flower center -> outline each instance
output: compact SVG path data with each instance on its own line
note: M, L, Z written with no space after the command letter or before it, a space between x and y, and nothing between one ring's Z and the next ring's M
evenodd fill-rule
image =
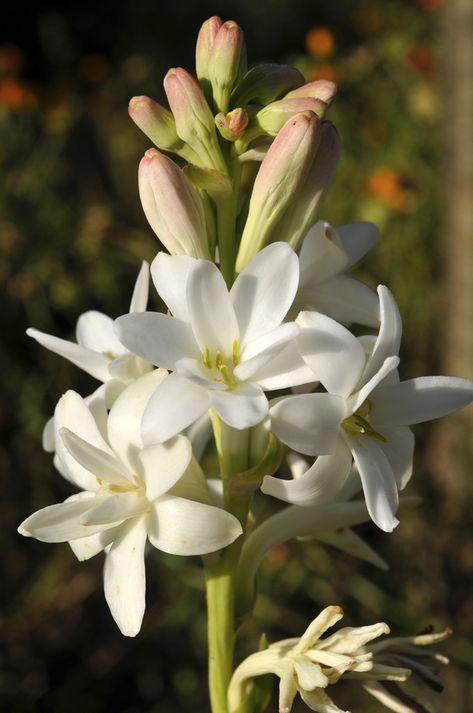
M360 407L356 413L342 421L341 425L346 431L352 434L365 435L379 441L386 443L387 441L386 437L373 429L373 428L367 419L371 409L371 404L366 400Z
M212 380L216 382L223 383L230 389L234 389L237 385L237 381L234 376L233 369L240 363L239 346L239 341L235 339L232 346L232 355L231 359L227 358L218 350L213 358L207 345L205 346L203 354L203 363L206 369L215 371Z
M102 480L99 476L96 476L96 479L99 485L102 489L111 493L120 493L143 490L144 493L144 488L138 486L131 482L125 483L127 484L120 485Z

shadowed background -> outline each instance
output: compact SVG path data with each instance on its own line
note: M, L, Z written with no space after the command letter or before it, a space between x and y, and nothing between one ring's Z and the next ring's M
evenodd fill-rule
M195 38L201 22L214 13L239 22L245 31L250 62L275 61L295 64L309 79L328 78L339 83L339 94L329 115L341 134L345 151L320 215L335 225L369 219L381 228L381 241L357 272L369 284L387 283L398 301L404 321L402 377L441 372L473 378L473 160L472 135L473 7L468 0L416 0L322 2L318 0L227 1L110 3L102 2L42 2L33 7L19 1L10 7L0 30L0 272L2 287L0 362L5 402L0 414L1 431L3 594L0 700L14 713L65 713L71 710L124 713L155 713L163 711L207 711L204 594L199 559L166 556L151 548L147 561L148 605L141 634L135 640L121 637L104 602L101 578L102 556L79 565L67 545L52 546L19 537L15 528L31 512L72 494L41 448L41 432L59 397L68 387L88 395L97 383L23 335L27 326L70 339L79 313L94 308L116 317L126 311L141 259L152 260L159 246L141 211L136 176L138 162L149 144L127 116L128 98L142 93L164 102L162 79L169 66L192 68ZM444 647L454 664L442 672L446 688L437 707L462 713L472 710L473 607L468 594L473 569L472 524L473 417L471 409L433 425L417 427L416 473L407 493L423 495L423 506L403 516L400 527L389 537L370 525L359 529L392 566L387 575L327 547L292 542L273 551L264 565L255 620L242 623L241 654L253 650L263 629L270 640L299 634L324 605L338 603L346 610L345 624L361 625L384 619L397 634L413 633L431 623L454 628L456 635ZM339 705L370 713L381 708L360 690L337 686L335 698Z

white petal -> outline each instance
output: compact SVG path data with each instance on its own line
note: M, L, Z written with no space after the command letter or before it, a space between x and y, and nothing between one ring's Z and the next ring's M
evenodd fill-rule
M279 694L279 713L290 713L294 699L297 693L297 686L294 674L293 666L290 664L280 673Z
M379 332L374 349L366 364L364 372L361 379L360 386L364 384L377 373L387 358L393 356L397 356L399 352L400 343L402 332L402 322L398 307L391 293L386 286L380 285L378 288L380 311L380 327Z
M329 394L306 394L286 397L270 408L271 422L271 428L277 437L296 451L309 455L324 455L333 453L336 444L341 422L345 416L345 400L339 397Z
M309 708L317 713L350 713L349 711L345 711L339 708L324 691L320 689L316 689L312 691L307 691L301 688L300 693L301 697Z
M43 449L47 452L53 453L55 450L55 437L54 416L51 416L46 423L43 429L42 436L42 445Z
M84 468L97 478L111 484L122 486L128 486L130 477L122 465L115 456L96 447L84 440L68 429L64 427L59 430L59 434L69 454Z
M209 409L209 401L207 391L194 383L174 372L168 376L156 389L150 399L143 415L142 428L142 437L145 445L163 442L179 433L203 415Z
M55 436L56 454L61 462L63 475L83 490L98 490L98 483L95 476L82 466L68 451L59 432L63 427L68 429L92 445L113 456L112 451L101 435L94 418L84 401L78 394L69 390L59 401L55 409L54 423L56 431Z
M187 285L187 300L189 313L195 338L202 352L208 347L213 358L217 350L227 357L232 357L234 341L239 339L239 330L235 313L226 284L221 273L214 263L200 259L195 268L190 274Z
M88 497L49 506L34 513L19 526L18 531L22 535L35 538L41 541L53 543L64 542L75 539L85 537L107 528L111 525L102 525L87 526L81 523L81 519L91 508L95 504L103 502L103 497L94 497L92 493Z
M328 629L334 626L343 616L343 610L338 606L329 606L322 610L319 614L310 624L294 648L292 653L302 653L311 648L318 642L323 633Z
M192 446L190 440L180 435L162 444L156 444L145 447L138 456L141 466L141 472L146 484L146 497L150 500L154 500L167 492L181 477L189 465L192 455Z
M136 355L132 355L128 350L126 354L116 358L109 364L109 372L111 377L127 383L140 377L147 373L153 369L153 365L149 362Z
M240 328L240 336L241 344L245 345L250 340L270 331L281 323L288 311L294 299L297 290L299 279L299 265L297 255L287 243L276 242L266 247L255 256L237 278L230 292Z
M348 407L351 413L356 412L369 396L371 401L371 395L379 384L385 380L391 374L396 370L399 364L399 357L395 356L392 356L387 358L380 368L365 384L365 385L348 400Z
M84 398L84 402L90 411L95 421L101 436L106 442L107 438L107 425L108 415L106 395L109 382L101 385L91 394Z
M112 543L116 537L119 530L119 526L117 527L110 527L110 528L86 537L69 541L69 546L79 561L86 561L102 551Z
M299 328L294 322L283 324L266 334L248 343L241 355L241 362L234 370L234 374L238 379L243 381L249 379L254 375L257 381L257 372L260 370L283 350L287 344L299 334Z
M389 461L399 490L404 489L411 477L413 468L413 458L415 442L414 433L407 427L402 426L395 428L384 428L382 432L388 442L379 444ZM371 419L372 423L376 431L376 426Z
M285 480L271 476L265 476L261 488L262 492L292 504L304 506L310 506L325 503L332 499L343 485L350 471L352 460L351 453L342 439L338 439L334 454L327 456L319 456L311 467L296 479L292 480Z
M356 323L376 328L379 324L379 300L377 294L369 287L357 280L343 276L338 276L313 286L305 286L299 290L296 301L300 308L321 312L344 324Z
M338 244L336 233L330 224L324 221L318 221L309 231L303 241L300 252L301 277L300 285L305 288L325 281L347 268L347 256Z
M49 335L32 328L28 328L26 333L44 347L65 358L95 378L103 382L109 378L108 367L109 359L102 354L82 346L78 344Z
M159 294L174 316L186 322L190 321L187 303L187 283L192 269L196 266L198 261L194 258L187 256L175 255L171 256L161 251L153 261L151 267L151 272L154 284Z
M310 383L316 381L312 371L303 360L298 351L295 343L291 342L275 357L261 369L258 372L257 381L264 390L276 390Z
M379 229L372 223L363 221L336 227L336 231L338 236L339 243L347 256L348 261L345 269L348 269L358 262L377 242L379 235Z
M248 428L257 424L268 414L268 402L260 386L250 383L240 385L236 388L232 390L222 391L208 391L210 407L214 408L225 423L235 428L240 429Z
M146 311L147 307L149 292L149 271L150 273L149 264L145 261L143 261L135 283L129 310L130 313Z
M234 541L242 532L241 525L233 515L219 508L173 496L163 496L154 502L149 532L150 542L158 549L175 555L193 555L210 553L225 547Z
M201 359L194 359L184 358L176 361L176 372L187 379L205 389L210 389L225 390L227 387L224 382L221 373L215 368L207 368Z
M344 327L325 315L314 312L302 312L296 320L302 330L297 339L297 346L303 359L313 371L314 378L322 383L329 392L346 398L352 393L359 380L366 361L364 351L358 340Z
M145 578L144 551L146 540L146 518L140 518L126 523L120 528L119 533L106 557L104 569L104 589L105 597L113 617L121 632L127 636L135 636L140 630L145 608Z
M389 426L411 425L438 418L456 410L463 408L473 400L473 381L454 377L433 376L417 378L405 381L393 385L378 387L370 399L373 409L372 413L377 423Z
M372 438L365 436L354 438L345 433L346 439L352 451L355 462L361 477L365 499L369 514L376 525L386 532L391 532L399 523L395 515L398 508L398 495L397 486L391 466L385 454L379 445Z
M151 397L156 389L167 377L167 372L162 369L157 369L131 383L117 399L111 409L108 420L108 436L110 444L122 463L126 465L130 472L137 472L137 456L143 447L141 432L141 427L144 411Z
M78 344L86 348L102 354L110 359L113 357L127 353L126 349L116 337L113 326L114 320L108 316L98 311L89 311L80 315L76 327L76 337Z
M156 312L141 312L122 316L115 321L115 329L120 340L130 351L155 365L169 369L173 369L176 361L184 356L198 358L200 355L190 325L176 318Z
M324 688L329 684L329 680L322 671L321 667L317 664L312 662L307 658L303 656L299 656L294 659L294 666L300 688L311 691L317 688Z
M130 518L134 518L145 513L149 510L149 504L145 497L141 496L137 491L129 491L106 496L94 507L88 510L81 518L81 523L85 525L103 525L107 524L114 525Z

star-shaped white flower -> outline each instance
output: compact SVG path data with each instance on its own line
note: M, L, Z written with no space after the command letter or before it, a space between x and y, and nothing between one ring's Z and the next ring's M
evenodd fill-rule
M389 628L384 622L370 626L353 628L347 627L324 639L320 637L343 617L343 610L337 606L329 606L310 624L302 637L284 640L274 643L264 650L251 655L235 670L229 688L228 698L230 713L237 711L245 698L245 690L248 683L252 678L273 672L280 678L279 695L279 713L290 713L295 696L298 692L309 708L320 713L349 713L341 710L326 693L328 686L336 683L347 672L367 672L372 668L372 654L364 649L365 644L381 635L389 632Z
M397 525L398 490L403 488L411 477L414 442L414 436L407 426L443 416L468 404L473 400L473 382L465 379L445 377L424 377L400 382L397 371L401 326L399 311L388 289L382 285L378 289L380 300L381 324L378 337L355 337L345 328L324 314L303 311L296 320L301 329L297 342L302 357L312 370L314 378L326 388L329 393L314 393L288 397L271 407L272 428L277 437L297 451L309 455L319 455L312 467L297 480L287 481L267 476L263 482L262 491L291 503L310 506L331 499L344 482L351 468L352 455L360 475L368 510L374 522L383 530L390 531Z
M299 278L298 257L287 243L274 243L259 253L240 274L229 292L218 268L213 263L188 257L159 254L152 265L152 276L157 289L173 316L149 312L126 315L116 321L117 336L127 348L151 362L174 372L156 390L144 414L143 436L146 443L163 442L186 428L210 408L214 409L225 423L238 429L250 427L263 420L269 410L264 390L288 387L310 381L313 374L298 355L293 342L300 329L294 322L281 324L296 294Z
M153 366L129 352L117 338L114 331L112 318L98 311L89 311L80 315L76 327L76 343L47 334L33 328L27 329L27 334L44 347L63 357L106 385L104 389L101 385L91 396L92 401L96 396L105 397L109 408L127 384L151 370ZM149 264L144 261L139 272L135 285L130 305L130 313L146 311L149 288ZM54 451L53 433L55 429L51 418L46 425L43 435L43 444L46 451Z
M378 236L378 231L375 225L366 221L341 226L336 229L324 221L319 221L310 229L303 242L300 252L300 285L291 312L297 315L300 310L311 310L323 313L344 324L356 323L374 327L379 326L379 302L375 292L359 281L341 274L347 271L361 259L375 244Z
M233 542L242 532L240 524L233 515L214 505L201 470L192 457L191 441L180 435L166 443L143 447L140 428L143 411L152 392L168 376L164 370L155 370L134 382L123 391L110 410L107 426L107 438L103 437L92 414L81 397L73 391L67 392L58 403L55 413L57 456L62 474L83 490L62 503L47 507L33 514L20 525L19 533L47 542L69 542L78 559L85 560L105 549L104 586L105 596L113 616L123 634L133 636L139 632L145 608L145 584L144 551L147 538L158 550L179 555L204 554L215 551Z

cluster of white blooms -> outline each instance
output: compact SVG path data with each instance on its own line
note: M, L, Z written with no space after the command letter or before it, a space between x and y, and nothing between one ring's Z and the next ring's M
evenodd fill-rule
M169 70L164 85L171 112L145 96L131 100L130 115L159 148L147 151L139 167L139 193L149 223L167 250L140 269L129 312L116 320L93 310L79 317L76 344L32 329L27 334L103 383L85 400L71 390L62 396L43 436L60 474L81 490L63 503L47 507L25 519L18 531L46 542L68 542L80 561L105 551L104 587L106 599L121 632L132 637L139 631L145 608L145 544L175 555L205 555L239 542L233 562L241 606L251 606L254 572L268 548L292 537L316 537L384 568L384 562L350 528L370 518L387 533L397 525L398 493L411 479L414 437L408 426L447 414L473 401L473 383L461 378L427 377L401 381L398 373L401 321L395 300L385 285L374 291L345 273L377 243L377 229L368 222L335 227L317 219L318 206L339 158L339 141L334 127L321 119L336 90L330 82L305 83L294 68L269 64L247 70L242 33L237 24L212 18L202 27L197 44L197 80L182 68ZM281 679L280 712L288 712L297 690L313 711L339 712L324 690L344 675L370 672L369 681L383 679L381 664L375 664L365 644L388 630L385 624L346 630L321 641L320 635L342 616L339 607L328 607L300 640L283 641L249 657L236 671L229 693L229 711L238 711L250 678L274 671ZM247 519L252 494L257 489L289 506L251 530ZM212 433L222 472L219 487L202 471L198 458ZM278 477L280 442L289 447L293 478ZM168 312L147 311L150 270L154 285ZM352 323L372 330L365 336L354 336ZM178 164L158 149L177 154Z

